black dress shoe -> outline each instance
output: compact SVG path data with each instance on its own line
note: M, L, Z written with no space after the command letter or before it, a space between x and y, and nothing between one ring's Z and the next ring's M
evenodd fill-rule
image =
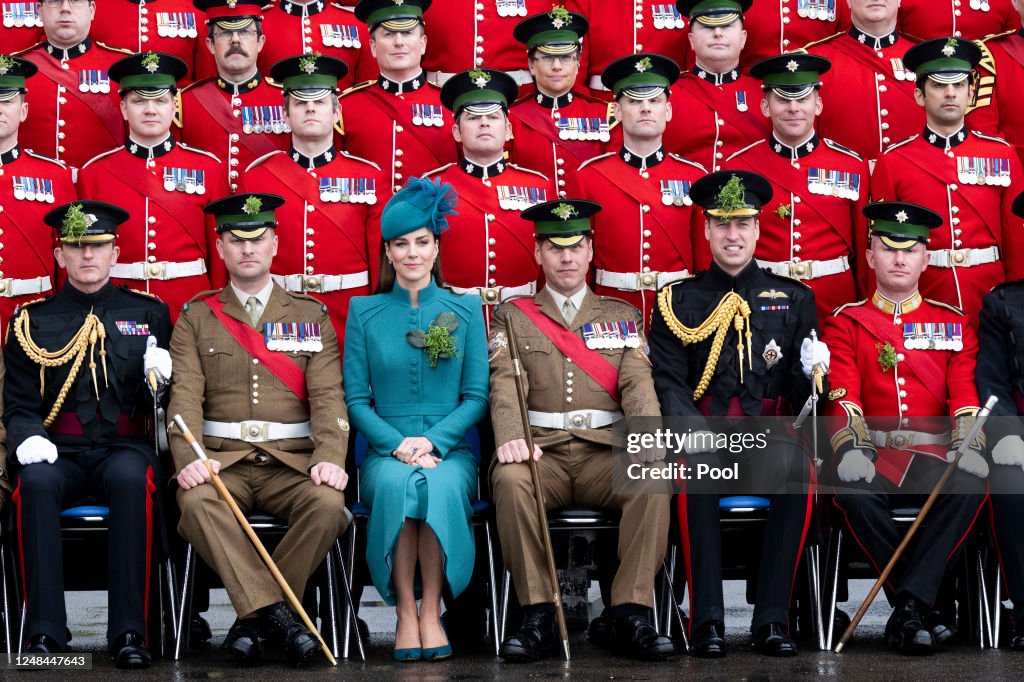
M645 615L631 615L627 617L616 618L614 622L615 635L613 649L617 654L640 660L665 660L676 652L672 640L659 634L653 627Z
M297 621L291 611L282 601L260 609L261 621L264 630L272 641L284 643L286 651L286 660L291 667L300 667L306 664L315 654L319 649L319 643L306 627Z
M145 646L145 639L134 631L129 631L117 636L111 649L111 653L117 668L126 669L135 669L148 668L152 663L152 656Z
M507 662L532 662L555 653L558 645L557 637L555 633L555 618L554 613L538 609L529 609L524 615L523 624L517 633L502 642L498 655Z
M797 654L797 648L795 644L788 636L783 625L779 623L769 623L759 627L753 638L756 648L765 655L778 657L793 656Z
M212 632L208 622L201 615L195 614L190 619L189 630L189 640L191 648L203 648L208 645L212 637Z
M1020 651L1024 652L1024 628L1021 628L1014 630L1010 643L1010 649L1014 651Z
M259 628L260 622L258 618L237 619L231 627L221 647L237 660L243 663L254 663L262 658L262 646L259 635Z
M951 644L956 634L955 627L945 625L948 620L943 612L938 610L931 610L925 618L925 624L927 629L931 632L936 646L941 647Z
M890 648L911 655L925 655L933 653L935 649L935 641L932 632L925 627L923 614L924 610L923 605L917 600L913 598L907 598L898 602L885 628L885 636L886 642Z
M614 643L615 631L615 625L614 620L610 615L606 607L599 616L591 621L587 630L587 637L588 641L597 646L604 649L610 649Z
M53 638L44 634L37 634L30 637L28 641L28 645L25 651L30 654L49 654L64 653L68 651L67 647L63 646Z
M723 624L718 621L709 621L698 626L691 644L691 652L694 656L704 658L718 658L726 655L726 646L723 634L724 630Z

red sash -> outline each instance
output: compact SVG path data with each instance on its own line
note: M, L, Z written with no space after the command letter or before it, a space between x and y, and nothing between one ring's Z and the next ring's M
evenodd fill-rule
M483 215L491 214L495 216L495 221L491 223L491 231L499 226L508 231L524 248L532 262L535 244L531 230L528 238L520 234L513 226L506 224L503 218L507 217L521 220L519 211L510 211L498 208L498 196L496 192L496 186L500 185L509 186L540 186L546 188L549 200L554 198L549 184L530 178L523 178L522 183L515 180L507 180L505 173L489 179L493 186L488 187L473 177L471 182L461 183L456 183L460 203L468 204L478 212ZM478 230L476 226L466 227L470 230Z
M697 99L701 100L731 125L739 130L745 138L752 141L766 137L769 130L766 124L759 123L764 119L759 116L754 118L755 114L751 111L741 113L736 107L735 93L726 93L722 88L693 75L689 80L695 83L700 95Z
M412 121L412 112L410 103L392 94L386 93L376 85L367 88L367 93L373 100L376 105L383 110L387 116L408 131L416 130L414 138L419 141L423 148L432 154L438 166L444 165L448 158L440 158L446 150L450 153L455 150L449 126L416 126Z
M124 120L117 104L109 97L105 95L101 97L92 96L86 97L86 93L81 92L76 78L72 77L71 71L59 68L51 57L42 53L39 57L31 60L38 66L39 71L52 81L64 87L67 94L80 100L95 116L108 132L115 145L120 144L124 138Z
M242 131L237 119L232 115L230 107L225 101L223 97L216 92L216 85L211 83L207 85L201 85L190 90L204 110L224 131L237 133L239 137L239 142L247 148L258 158L279 149L272 140L264 134L246 134Z
M599 353L587 347L581 338L543 313L534 299L520 298L508 302L520 309L559 350L604 389L616 403L622 403L618 387L618 369L612 365Z
M1011 57L1015 60L1022 66L1024 66L1024 41L1018 35L1013 35L1004 41L993 43L1002 47L1007 53Z
M878 72L880 64L875 52L853 39L844 40L842 37L825 44L831 45L838 51L874 72ZM914 107L918 106L913 99L913 88L910 89L889 85L887 89L898 91L912 100ZM892 63L887 60L880 65L887 66L886 76L895 80L895 75L892 69Z
M249 325L227 315L223 311L224 303L215 296L204 299L211 311L224 326L232 337L250 354L262 362L267 369L290 389L308 409L308 391L304 371L284 354L267 350L263 336Z
M601 146L592 142L577 140L563 140L559 138L557 125L548 111L533 105L529 102L525 102L523 106L514 107L510 112L513 117L518 119L530 129L541 135L560 148L571 154L577 159L581 161L588 159L600 153Z

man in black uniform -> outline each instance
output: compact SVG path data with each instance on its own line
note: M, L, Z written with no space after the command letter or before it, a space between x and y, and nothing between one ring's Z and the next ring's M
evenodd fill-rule
M58 230L59 245L55 250L56 261L67 273L67 283L55 294L21 307L13 317L4 354L8 377L4 389L4 421L17 482L13 498L28 610L25 628L28 653L48 654L66 651L70 636L66 626L59 516L62 509L91 495L110 508L108 554L109 605L108 644L118 668L147 668L151 661L146 638L146 588L153 548L160 527L154 521L157 492L164 484L151 439L146 436L145 419L152 405L146 384L144 366L164 380L170 379L169 344L171 325L167 306L154 297L111 285L108 272L117 259L116 230L129 216L122 208L98 201L81 201L59 207L46 214L44 222ZM158 347L146 351L154 338Z
M1024 279L996 286L983 300L979 329L979 347L976 375L979 398L984 399L993 394L999 398L985 427L991 450L992 467L989 482L996 540L1009 596L1013 601L1013 628L1010 649L1024 652L1024 537L1019 528L1019 521L1024 515L1024 424L1020 417L1024 412ZM1012 209L1017 216L1024 217L1024 193L1016 197Z
M709 174L693 184L690 196L706 215L705 232L714 259L708 271L660 290L649 334L654 381L664 416L694 418L732 416L766 417L790 414L804 404L810 393L809 375L816 364L827 370L828 351L823 343L808 338L818 324L813 293L804 283L760 269L753 258L759 232L758 215L773 193L768 180L753 172L727 171ZM738 462L742 481L757 481L759 492L772 493L759 567L752 631L754 642L764 654L776 656L794 655L797 649L787 633L792 580L813 509L809 452L791 439L769 438L768 449L751 448L738 455L717 449L702 436L686 445L685 465L694 469L701 463L715 468ZM690 588L692 652L701 658L725 655L719 496L728 492L728 486L702 483L698 493L688 494L691 483L683 481L679 497L679 519ZM723 328L724 342L716 348L715 332ZM709 435L706 426L692 431Z

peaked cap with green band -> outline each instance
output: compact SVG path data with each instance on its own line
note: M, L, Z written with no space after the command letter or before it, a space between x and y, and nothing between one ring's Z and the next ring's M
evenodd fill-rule
M366 23L371 32L379 25L383 25L386 29L394 31L406 31L410 30L423 21L423 13L427 11L433 0L360 0L355 9L355 16L362 22Z
M560 247L570 247L581 241L583 237L592 233L590 217L600 211L602 207L599 203L580 199L560 199L537 204L521 212L521 218L535 223L535 237L539 240L545 239Z
M971 40L954 37L946 37L924 41L908 49L903 58L904 66L919 77L926 76L940 83L953 83L961 81L972 73L982 57L981 48Z
M637 99L647 99L658 94L673 84L680 76L680 68L673 60L661 55L649 53L641 53L619 59L609 64L601 74L601 83L617 97L624 93Z
M754 0L677 0L676 6L680 14L704 25L713 27L727 25L742 17L752 4Z
M695 204L702 207L706 216L728 219L748 217L759 215L761 208L771 200L773 193L772 185L761 175L753 172L736 170L714 172L697 180L691 187L690 196Z
M188 73L188 66L184 61L175 56L166 53L150 51L131 55L120 59L109 67L108 73L110 80L117 82L121 93L129 90L158 92L162 93L167 90L176 90L176 83Z
M465 107L485 107L489 105L499 105L506 108L517 99L519 87L515 80L505 72L493 69L478 68L458 73L445 82L441 89L440 98L442 105L457 115Z
M554 6L550 12L533 15L519 22L513 30L513 35L516 40L525 44L528 50L536 48L542 53L554 55L569 54L580 48L583 37L589 29L589 23L583 15L569 11L560 6Z
M43 219L44 223L58 231L58 238L61 242L75 244L102 243L112 241L116 238L118 226L128 220L129 214L124 208L105 202L92 200L80 200L59 206L46 213Z
M255 239L262 235L267 229L278 226L274 210L286 202L280 195L261 193L244 193L224 197L213 201L203 207L203 212L214 216L217 235L229 230L236 237L243 239Z
M318 100L337 89L338 81L345 77L349 70L345 62L339 59L315 52L287 58L277 62L270 69L270 77L282 86L284 93L292 95L301 100Z
M7 101L14 98L17 94L26 92L26 79L32 77L38 70L37 66L31 61L6 55L0 53L0 101Z
M762 81L763 91L774 90L784 97L797 100L808 94L810 90L821 85L821 75L831 69L831 61L821 56L799 53L790 53L769 57L759 61L752 66L749 74Z
M940 215L929 209L912 203L896 201L885 201L868 204L861 211L869 221L869 235L878 236L886 246L896 249L910 249L918 242L928 243L932 229L942 226L943 220Z

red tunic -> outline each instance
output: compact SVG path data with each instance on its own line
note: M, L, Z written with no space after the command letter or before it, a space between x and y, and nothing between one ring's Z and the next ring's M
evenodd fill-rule
M868 164L851 151L827 139L820 139L816 134L810 142L794 150L779 143L773 137L758 142L728 159L725 167L761 173L772 185L775 194L760 216L760 232L755 255L758 260L774 263L778 273L800 279L813 289L820 319L825 319L835 308L858 298L854 269L866 268L863 254L867 244L867 222L860 210L868 203L870 174ZM846 270L838 269L835 260L846 258ZM836 272L820 276L816 275L817 270L827 268Z
M154 149L152 161L147 160L148 150L132 142L95 157L80 170L77 185L80 198L105 201L120 206L129 212L129 220L118 228L119 259L112 272L113 282L159 296L170 308L172 319L176 320L182 306L198 293L226 283L222 262L213 244L216 238L213 219L201 212L204 205L227 194L226 180L221 161L212 154L177 143L169 137L168 142ZM194 272L197 261L203 262L203 272Z
M812 15L808 7L801 8L802 3L797 0L758 0L745 12L743 25L747 33L747 39L741 55L741 65L745 74L753 64L762 59L798 49L806 44L825 38L849 27L850 10L846 0L826 0L822 3L814 3L816 12ZM818 5L827 5L822 13L817 11Z
M1019 158L1024 162L1024 108L1016 105L1019 93L1024 92L1024 38L1015 30L980 42L983 52L983 57L977 68L980 76L975 106L969 113L967 119L972 129L991 134L998 134L1015 146Z
M902 0L899 11L900 30L907 36L919 41L935 38L953 36L975 39L1009 30L1018 30L1021 26L1020 18L1010 0L985 0L984 8L979 2L977 8L972 7L973 2L966 0Z
M936 137L937 144L928 141L933 134L928 131L891 148L878 160L872 180L872 199L905 201L928 207L942 216L945 225L932 231L929 251L956 249L969 250L998 249L998 259L972 252L969 257L983 263L966 268L965 252L948 252L934 257L930 267L922 274L920 286L923 295L952 304L964 310L972 324L976 324L982 298L995 284L1024 277L1023 225L1011 210L1012 201L1024 187L1024 171L1013 149L1002 140L966 130L961 131L963 142L954 134L949 151L944 150L943 138ZM944 260L942 265L934 261L938 256ZM1008 184L994 184L997 180Z
M39 2L35 0L25 0L18 2L4 0L0 5L2 12L2 24L3 28L0 32L0 54L11 54L30 48L45 39L41 20L39 16Z

